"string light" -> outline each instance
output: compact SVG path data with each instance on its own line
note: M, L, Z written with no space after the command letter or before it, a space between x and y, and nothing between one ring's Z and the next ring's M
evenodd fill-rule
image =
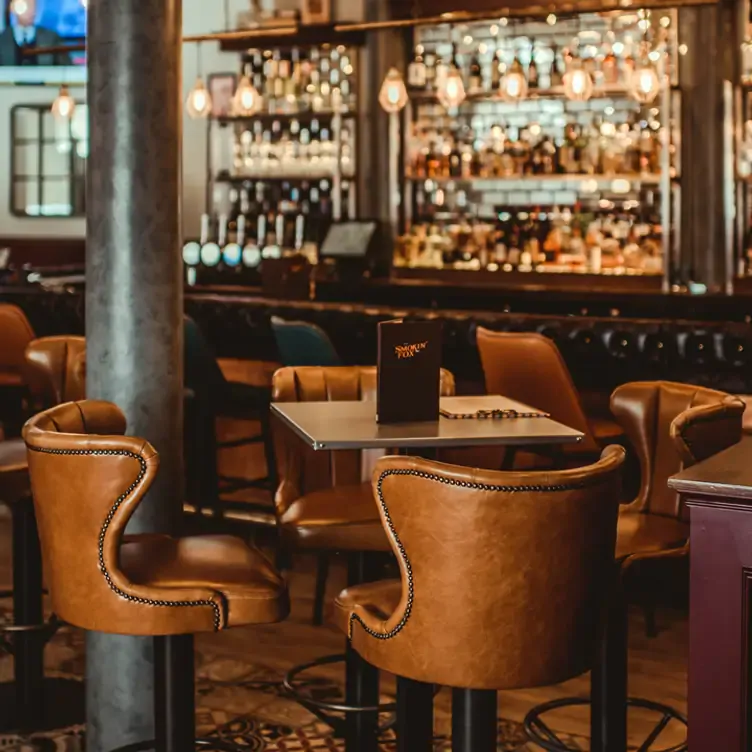
M392 67L386 75L381 87L379 95L379 103L384 110L389 113L396 113L402 110L406 105L408 101L408 95L404 81L402 76L396 68Z
M63 84L60 87L58 95L52 104L51 111L54 117L58 120L70 120L75 110L75 101L71 95L67 86Z

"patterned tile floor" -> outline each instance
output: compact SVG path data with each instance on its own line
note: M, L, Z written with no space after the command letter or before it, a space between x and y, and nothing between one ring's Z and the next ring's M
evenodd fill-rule
M278 673L272 669L247 663L239 657L217 656L199 650L197 656L197 731L199 736L216 737L234 743L247 752L345 751L342 741L333 737L329 728L284 694ZM0 749L4 752L82 752L85 748L83 725L47 733L22 736L11 733L0 736ZM79 679L83 676L84 644L82 632L71 628L63 628L55 635L47 649L46 662L48 675ZM527 749L521 724L500 718L498 749L502 752L516 752ZM307 689L315 696L322 698L335 698L340 690L334 682L318 678L308 684ZM0 651L0 681L8 681L12 675L12 657L6 652ZM395 752L396 746L393 731L382 734L381 752ZM586 738L563 735L573 749L588 750ZM450 750L452 742L446 737L436 737L435 752ZM7 620L8 611L0 608L1 620ZM384 697L384 702L394 698Z

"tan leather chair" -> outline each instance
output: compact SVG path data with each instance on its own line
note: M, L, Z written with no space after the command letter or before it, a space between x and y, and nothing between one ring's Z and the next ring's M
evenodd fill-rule
M479 327L477 331L477 342L485 379L487 393L502 395L549 413L553 419L584 433L584 441L564 448L565 453L597 453L605 444L619 440L623 432L616 422L598 417L588 418L583 410L579 395L566 365L556 345L549 339L537 333L509 333L492 331Z
M11 304L0 304L0 438L18 436L24 419L24 380L22 374L25 347L34 337L34 332L27 318L20 308Z
M668 478L695 462L713 455L739 441L742 433L742 417L745 406L742 400L722 392L697 386L663 381L629 383L617 388L611 396L611 410L622 426L639 459L641 471L640 491L635 499L621 509L617 542L617 557L628 563L641 559L681 555L685 554L689 531L688 520L681 507L679 494L668 488Z
M24 383L21 375L24 362L24 351L29 342L34 339L35 335L30 323L21 309L13 304L0 304L0 386L20 386Z
M27 345L24 355L24 376L31 396L35 403L41 407L48 407L70 401L77 401L85 399L86 347L86 337L67 335L62 335L36 339Z
M617 531L616 558L622 575L612 594L606 648L601 652L610 661L605 673L609 678L607 700L602 698L598 706L606 719L605 725L617 733L609 739L608 749L626 749L626 706L646 708L662 718L686 725L686 718L669 705L641 698L627 698L627 600L623 590L623 578L633 573L633 565L638 562L685 556L688 550L689 524L681 508L679 495L668 488L668 479L680 470L727 448L741 439L744 402L722 392L690 385L658 381L628 383L616 389L611 398L611 409L622 425L640 460L641 472L641 489L634 502L621 507ZM533 708L526 719L526 726L535 733L540 716L550 710L581 704L581 700L566 698ZM655 633L652 601L645 604L648 635ZM566 745L559 741L558 746L548 739L551 750L568 751ZM658 737L652 741L665 749L664 740ZM672 749L687 749L672 739ZM533 735L533 740L539 742L541 737ZM656 734L663 732L656 726Z
M408 457L381 458L372 477L383 527L400 567L400 580L375 582L346 589L336 600L335 621L365 661L426 687L434 684L453 687L453 751L496 752L496 690L549 686L582 674L592 667L601 613L611 580L624 448L608 447L597 464L577 469L551 472L508 472L475 470ZM430 750L431 723L417 718L431 712L430 702L411 709L408 696L403 717L398 720L400 733L411 735L408 750ZM423 729L422 738L413 735L416 722ZM471 729L463 722L470 716L477 724Z
M314 452L287 428L279 426L278 454L280 483L275 499L279 525L284 540L291 548L318 551L387 551L388 546L382 531L370 484L362 481L362 455L360 451ZM338 367L289 367L278 370L273 377L273 402L283 402L362 400L376 401L377 367ZM454 395L454 378L450 372L441 370L441 396Z
M166 655L171 651L164 649L166 636L185 636L174 644L185 648L195 632L209 632L247 625L276 622L285 618L290 607L285 582L261 553L238 538L220 535L177 538L154 534L124 535L126 525L153 483L159 468L159 455L145 440L124 435L126 424L122 412L110 402L85 401L63 404L33 417L24 427L23 436L28 448L29 469L43 558L48 572L50 596L54 610L64 620L83 629L118 634L160 637L154 651ZM169 714L183 724L194 724L193 693L169 685L169 680L194 681L191 665L178 676L171 672L155 677L155 687L168 682L163 700ZM192 707L171 708L169 697L182 696ZM166 668L157 660L158 672Z

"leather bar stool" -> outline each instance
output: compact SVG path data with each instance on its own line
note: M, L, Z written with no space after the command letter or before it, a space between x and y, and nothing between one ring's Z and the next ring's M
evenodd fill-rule
M596 464L578 469L547 472L512 472L477 470L407 457L385 457L378 462L373 475L373 486L384 531L399 563L400 579L359 585L343 591L336 600L336 623L365 661L398 676L398 751L425 752L432 750L432 684L453 688L452 723L454 752L497 752L497 690L548 686L585 673L592 667L603 607L616 568L613 559L624 448L608 447Z
M24 381L22 375L24 360L24 351L27 345L34 337L34 332L27 318L20 308L11 304L0 304L0 420L6 437L18 436L22 425Z
M627 698L627 656L628 644L626 598L623 581L642 563L685 557L688 553L689 523L677 493L667 487L668 478L681 470L709 457L738 442L742 434L742 416L745 405L740 399L712 389L664 381L628 383L616 389L611 398L611 409L622 425L640 460L641 472L641 488L635 500L621 508L617 528L616 559L622 573L612 598L607 644L603 656L609 677L610 693L599 698L591 712L612 734L602 752L624 752L626 746L628 706L642 708L659 714L660 719L641 749L651 749L671 720L686 725L686 718L674 709L664 704L640 698ZM550 710L585 703L582 699L567 698L537 706L526 717L527 732L536 743L553 752L564 752L570 748L551 735L540 717ZM671 746L671 752L686 750L686 742Z
M389 553L391 549L382 528L371 484L362 482L364 455L359 451L312 451L286 427L278 424L278 452L280 485L275 500L282 545L289 550L316 553L327 561L332 554L339 552L348 555L348 582L354 584L374 578L377 574L374 559ZM366 744L375 744L378 674L358 660L358 656L348 650L347 655L328 656L292 669L285 679L286 688L296 699L334 728L336 734L345 735L348 751L367 752ZM377 367L344 367L284 367L273 376L273 400L279 402L346 400L376 400ZM324 703L310 698L295 686L296 677L313 667L342 660L346 660L346 703ZM326 570L320 567L316 586L315 605L320 619L325 596ZM440 387L442 397L454 394L454 377L442 369ZM343 725L333 713L355 713L351 726ZM381 706L381 711L389 710L389 706Z
M584 412L579 395L565 362L556 345L548 338L536 333L513 333L497 332L477 327L477 343L484 373L487 393L502 395L549 413L553 419L582 432L585 438L576 445L568 445L561 450L565 457L587 454L596 455L608 443L620 443L624 432L617 422L601 417L588 417Z
M0 627L0 633L14 656L14 683L0 685L0 719L0 728L19 728L23 730L41 730L66 727L83 720L84 695L82 682L53 678L44 678L44 646L60 624L55 616L45 622L43 610L43 583L42 562L29 483L25 444L21 438L0 442L0 501L10 508L12 522L13 590L0 593L2 597L13 597L13 625ZM32 402L47 405L83 397L80 357L86 342L83 337L50 337L33 340L27 344L24 354L25 362L19 369L25 379Z
M195 536L179 538L156 534L124 535L126 526L158 474L159 456L145 440L124 435L126 426L122 412L110 402L87 401L64 404L35 416L23 427L42 552L49 578L49 588L54 610L67 622L86 630L117 634L151 636L155 638L155 711L156 739L126 746L129 751L152 749L182 752L195 749L193 634L249 625L278 622L286 617L290 606L284 581L260 552L231 536ZM204 739L204 747L225 748L221 743ZM168 670L178 664L180 671Z
M86 338L81 336L64 335L36 338L26 348L24 355L25 361L23 371L25 381L33 402L38 408L46 408L66 402L85 399Z

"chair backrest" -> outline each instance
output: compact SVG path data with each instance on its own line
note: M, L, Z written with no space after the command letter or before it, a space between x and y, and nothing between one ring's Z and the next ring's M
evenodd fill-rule
M628 383L617 388L611 396L611 410L623 429L639 458L641 470L641 484L638 496L626 510L680 518L683 512L679 495L667 486L668 478L680 471L682 467L708 457L738 442L742 434L742 417L745 405L740 399L719 391L692 385L662 381Z
M492 331L479 327L477 331L477 342L485 379L487 393L502 395L550 414L553 419L584 434L584 440L574 447L576 451L596 452L599 448L590 428L570 373L556 345L549 339L537 333L509 333Z
M302 495L337 485L361 483L362 454L357 449L333 452L315 451L309 448L287 427L278 424L275 432L278 439L278 467L280 483L276 496L277 509L282 512L294 501ZM376 366L362 367L356 366L310 367L288 367L278 370L273 376L272 401L283 402L376 400L377 370ZM453 396L455 389L453 374L442 368L440 390L442 396Z
M47 407L67 402L85 399L85 373L86 339L80 336L62 335L36 339L29 343L25 351L24 377L31 396L40 405Z
M13 304L0 304L0 384L4 376L14 382L21 383L21 375L24 364L24 352L30 341L34 339L35 335L30 323L21 309Z
M329 367L341 365L341 361L331 341L325 331L315 324L302 321L288 321L272 316L271 323L277 346L280 361L283 366L316 366Z
M373 485L383 525L400 566L402 585L401 604L387 620L384 615L357 611L349 619L354 648L367 660L374 643L391 640L387 651L398 674L429 683L476 689L507 689L553 685L591 669L606 599L615 571L614 557L621 474L625 450L615 446L605 449L600 461L591 466L552 472L508 472L477 470L407 457L382 457L373 474Z
M141 585L129 581L119 568L119 549L127 523L150 487L158 471L159 456L145 439L125 436L126 422L120 409L111 403L98 401L68 402L34 416L24 427L23 436L27 445L30 477L41 546L53 609L61 619L84 629L123 634L173 634L179 632L208 631L223 624L221 596L203 588L165 588Z

